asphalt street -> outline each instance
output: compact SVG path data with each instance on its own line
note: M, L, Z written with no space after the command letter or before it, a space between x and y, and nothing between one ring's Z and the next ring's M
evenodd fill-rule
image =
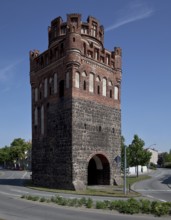
M0 175L0 195L5 195L17 197L22 197L20 196L29 194L33 195L42 196L51 198L52 196L57 195L61 196L65 198L81 198L83 197L83 195L77 195L62 193L54 193L36 190L33 190L29 188L24 187L23 184L24 180L26 179L30 179L30 174L32 173L25 171L13 171L7 170L5 171L1 171L2 175ZM93 200L97 201L100 200L100 201L105 200L110 200L119 199L121 198L115 198L100 196L93 196ZM84 196L88 198L91 196Z
M171 169L164 169L160 168L155 171L153 171L149 174L152 178L147 180L135 183L132 188L134 190L141 193L144 196L152 199L159 200L164 202L168 201L171 202Z
M65 220L77 220L75 219L84 220L110 220L114 219L121 220L144 220L157 219L152 216L132 215L134 216L126 215L122 215L115 212L106 211L102 210L94 210L75 208L66 208L55 205L49 204L45 204L24 200L19 197L24 194L38 195L43 196L50 197L55 194L53 193L37 191L24 187L23 184L24 180L30 178L30 173L25 171L0 171L0 219L11 220L21 220L25 219L34 220ZM151 174L153 175L152 179L162 179L163 184L167 185L167 181L170 177L168 171L162 171ZM94 197L94 200L102 200L107 199L103 197ZM74 195L63 194L67 197L77 197ZM138 189L143 190L142 186L139 184ZM170 194L171 189L167 192ZM170 219L168 218L161 218L164 219ZM161 187L159 183L158 187ZM138 186L133 186L136 188Z

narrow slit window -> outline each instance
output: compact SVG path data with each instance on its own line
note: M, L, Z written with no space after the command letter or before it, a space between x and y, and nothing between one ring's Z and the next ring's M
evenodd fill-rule
M97 88L97 93L100 94L100 85L98 85Z
M84 79L83 89L86 90L86 81Z

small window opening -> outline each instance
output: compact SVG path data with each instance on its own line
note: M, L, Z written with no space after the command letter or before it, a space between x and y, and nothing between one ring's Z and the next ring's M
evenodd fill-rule
M52 95L52 89L50 85L49 90L49 95Z
M84 124L84 128L86 131L87 126L88 125Z
M63 44L62 42L60 49L60 56L63 56L64 50Z
M75 42L75 38L73 38L73 42Z
M39 97L41 101L42 95L41 91L40 90Z
M100 86L98 84L97 89L97 93L100 94Z
M86 90L86 81L84 79L83 89Z
M59 96L60 98L64 97L64 80L61 80L59 84Z
M110 90L110 98L112 98L112 90Z
M100 133L102 129L100 125L99 127L99 131Z
M86 44L84 43L83 45L84 55L86 55Z
M115 129L113 127L112 129L112 133L115 133Z

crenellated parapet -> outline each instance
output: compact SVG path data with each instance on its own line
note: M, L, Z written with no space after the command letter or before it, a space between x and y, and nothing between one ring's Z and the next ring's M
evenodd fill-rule
M95 18L91 16L88 17L87 22L82 22L81 18L81 14L68 14L67 17L67 21L65 22L64 23L61 17L58 17L51 22L51 25L48 30L49 34L49 47L50 47L57 41L61 40L63 37L63 36L73 32L79 34L91 37L100 42L103 44L104 40L104 29L102 25L100 25L99 21Z
M87 22L83 22L81 19L81 14L74 13L72 14L67 14L67 20L64 22L60 16L51 21L51 26L49 26L48 31L49 46L47 50L42 53L36 50L30 52L30 68L36 72L45 67L64 58L66 63L74 63L79 66L81 63L81 57L87 58L93 60L114 70L119 72L118 75L121 74L122 62L121 64L122 49L116 46L112 52L104 48L104 29L97 19L91 16L87 17ZM119 75L117 79L122 78Z

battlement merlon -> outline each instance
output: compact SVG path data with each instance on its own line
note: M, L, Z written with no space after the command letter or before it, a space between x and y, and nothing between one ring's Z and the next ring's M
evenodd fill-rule
M114 51L115 55L123 56L122 55L122 49L119 47L114 47Z
M114 47L114 53L115 67L116 75L116 79L118 83L121 83L122 75L122 49L119 47Z
M35 49L29 52L30 58L30 60L33 60L40 55L40 51Z

